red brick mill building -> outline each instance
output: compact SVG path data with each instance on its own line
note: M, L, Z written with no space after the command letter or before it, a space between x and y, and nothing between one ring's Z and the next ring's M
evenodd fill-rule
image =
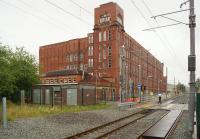
M166 88L167 84L166 77L163 76L163 64L135 40L124 31L124 15L123 10L115 3L111 2L109 3L103 4L94 9L95 16L93 32L84 37L48 45L40 47L39 54L39 61L41 68L40 70L42 85L55 84L72 84L76 82L78 84L83 81L88 82L83 78L83 73L87 73L95 79L87 81L95 86L97 92L96 97L101 97L98 93L104 91L108 100L113 100L111 99L119 100L121 89L121 81L124 80L123 89L127 96L138 96L138 91L139 75L141 79L142 88L143 92L153 92L155 93L159 91L166 92ZM82 75L78 77L71 78L69 74L64 76L68 79L64 81L61 76L57 75L49 77L47 76L49 72L60 71L81 71Z

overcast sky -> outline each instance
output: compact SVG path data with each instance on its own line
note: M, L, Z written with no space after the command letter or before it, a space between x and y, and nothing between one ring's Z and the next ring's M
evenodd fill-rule
M66 41L70 39L86 37L88 33L93 32L94 18L94 8L104 3L111 2L108 0L0 0L0 42L10 45L13 48L23 46L38 59L39 53L39 46L57 42ZM180 4L187 0L131 0L112 0L118 3L124 11L124 23L125 31L138 41L141 45L147 49L165 65L168 69L168 82L172 84L175 76L176 83L179 81L188 85L189 79L189 73L187 70L187 58L190 50L189 35L189 27L183 24L155 30L156 31L141 31L148 28L177 23L161 17L154 19L151 16L190 8L188 4L184 5L180 9ZM200 1L195 0L195 10L197 18L196 21L197 25L196 30L196 46L197 66L196 77L200 77L200 47L200 27L199 29L200 21L199 15L200 13ZM166 16L188 24L188 19L189 11L173 14ZM57 5L58 9L50 3Z

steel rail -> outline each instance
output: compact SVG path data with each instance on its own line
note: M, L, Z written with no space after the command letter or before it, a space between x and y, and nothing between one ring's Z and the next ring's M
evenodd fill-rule
M116 131L121 129L122 128L134 123L135 122L138 120L143 118L151 114L157 110L154 110L150 109L150 108L155 106L159 104L155 104L155 105L148 107L147 108L147 109L142 110L129 115L121 118L104 124L90 129L84 131L70 136L65 138L66 139L74 139L81 138L81 137L92 133L93 132L97 131L113 124L115 124L122 121L132 117L133 116L137 115L138 114L144 114L144 115L138 118L137 118L131 122L128 123L118 127L118 128L112 130L96 138L96 139L103 138ZM182 95L180 96L175 96L175 97L164 100L164 102L169 100L171 99L175 101L177 99L182 96ZM163 115L161 119L166 115L168 114L166 113L167 114ZM151 126L151 127L157 123L158 122L160 121L157 121L156 123ZM149 112L147 112L147 110L152 110ZM149 113L145 115L145 112ZM156 109L158 110L160 109Z
M103 129L105 127L116 123L129 118L138 114L141 114L146 113L144 112L148 110L146 109L144 110L142 110L138 112L132 114L121 118L110 122L104 124L93 128L87 130L76 134L65 138L66 139L75 139L80 137L91 133L96 131L100 129ZM153 109L152 111L154 111Z
M146 114L128 123L114 129L108 132L107 132L96 138L94 139L99 139L104 138L113 133L114 132L115 132L125 127L135 123L136 122L141 119L155 112L156 111L151 111Z

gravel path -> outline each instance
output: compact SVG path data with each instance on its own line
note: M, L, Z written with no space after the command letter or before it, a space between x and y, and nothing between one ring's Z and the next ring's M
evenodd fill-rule
M100 110L84 112L74 113L68 113L57 115L45 117L35 118L28 118L18 119L12 122L8 122L8 128L4 130L1 126L0 129L0 138L3 139L42 139L46 138L50 139L61 138L67 137L71 135L99 125L106 123L110 121L115 120L135 112L140 111L140 109L139 109L132 111L120 111L116 109L106 109L104 110Z

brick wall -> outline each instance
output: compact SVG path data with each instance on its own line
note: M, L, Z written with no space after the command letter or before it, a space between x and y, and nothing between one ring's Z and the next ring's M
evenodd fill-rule
M55 70L66 69L83 69L90 74L95 76L96 72L98 76L111 78L116 82L112 85L116 90L116 97L119 97L119 90L120 86L119 82L120 64L120 50L123 45L126 53L126 62L127 88L129 88L129 80L133 81L135 86L134 87L135 92L137 92L137 85L139 80L138 75L138 65L141 65L141 79L144 89L148 86L149 91L157 92L159 87L164 93L166 89L166 81L163 75L163 64L157 59L147 50L142 46L135 40L124 31L124 17L123 10L115 3L110 3L104 4L99 7L95 8L94 27L94 33L89 33L87 37L49 45L40 47L40 73L45 73L49 71ZM81 53L83 54L83 58L81 60ZM77 53L77 59L73 57L76 55ZM90 65L92 60L92 66ZM91 55L91 50L93 51Z

